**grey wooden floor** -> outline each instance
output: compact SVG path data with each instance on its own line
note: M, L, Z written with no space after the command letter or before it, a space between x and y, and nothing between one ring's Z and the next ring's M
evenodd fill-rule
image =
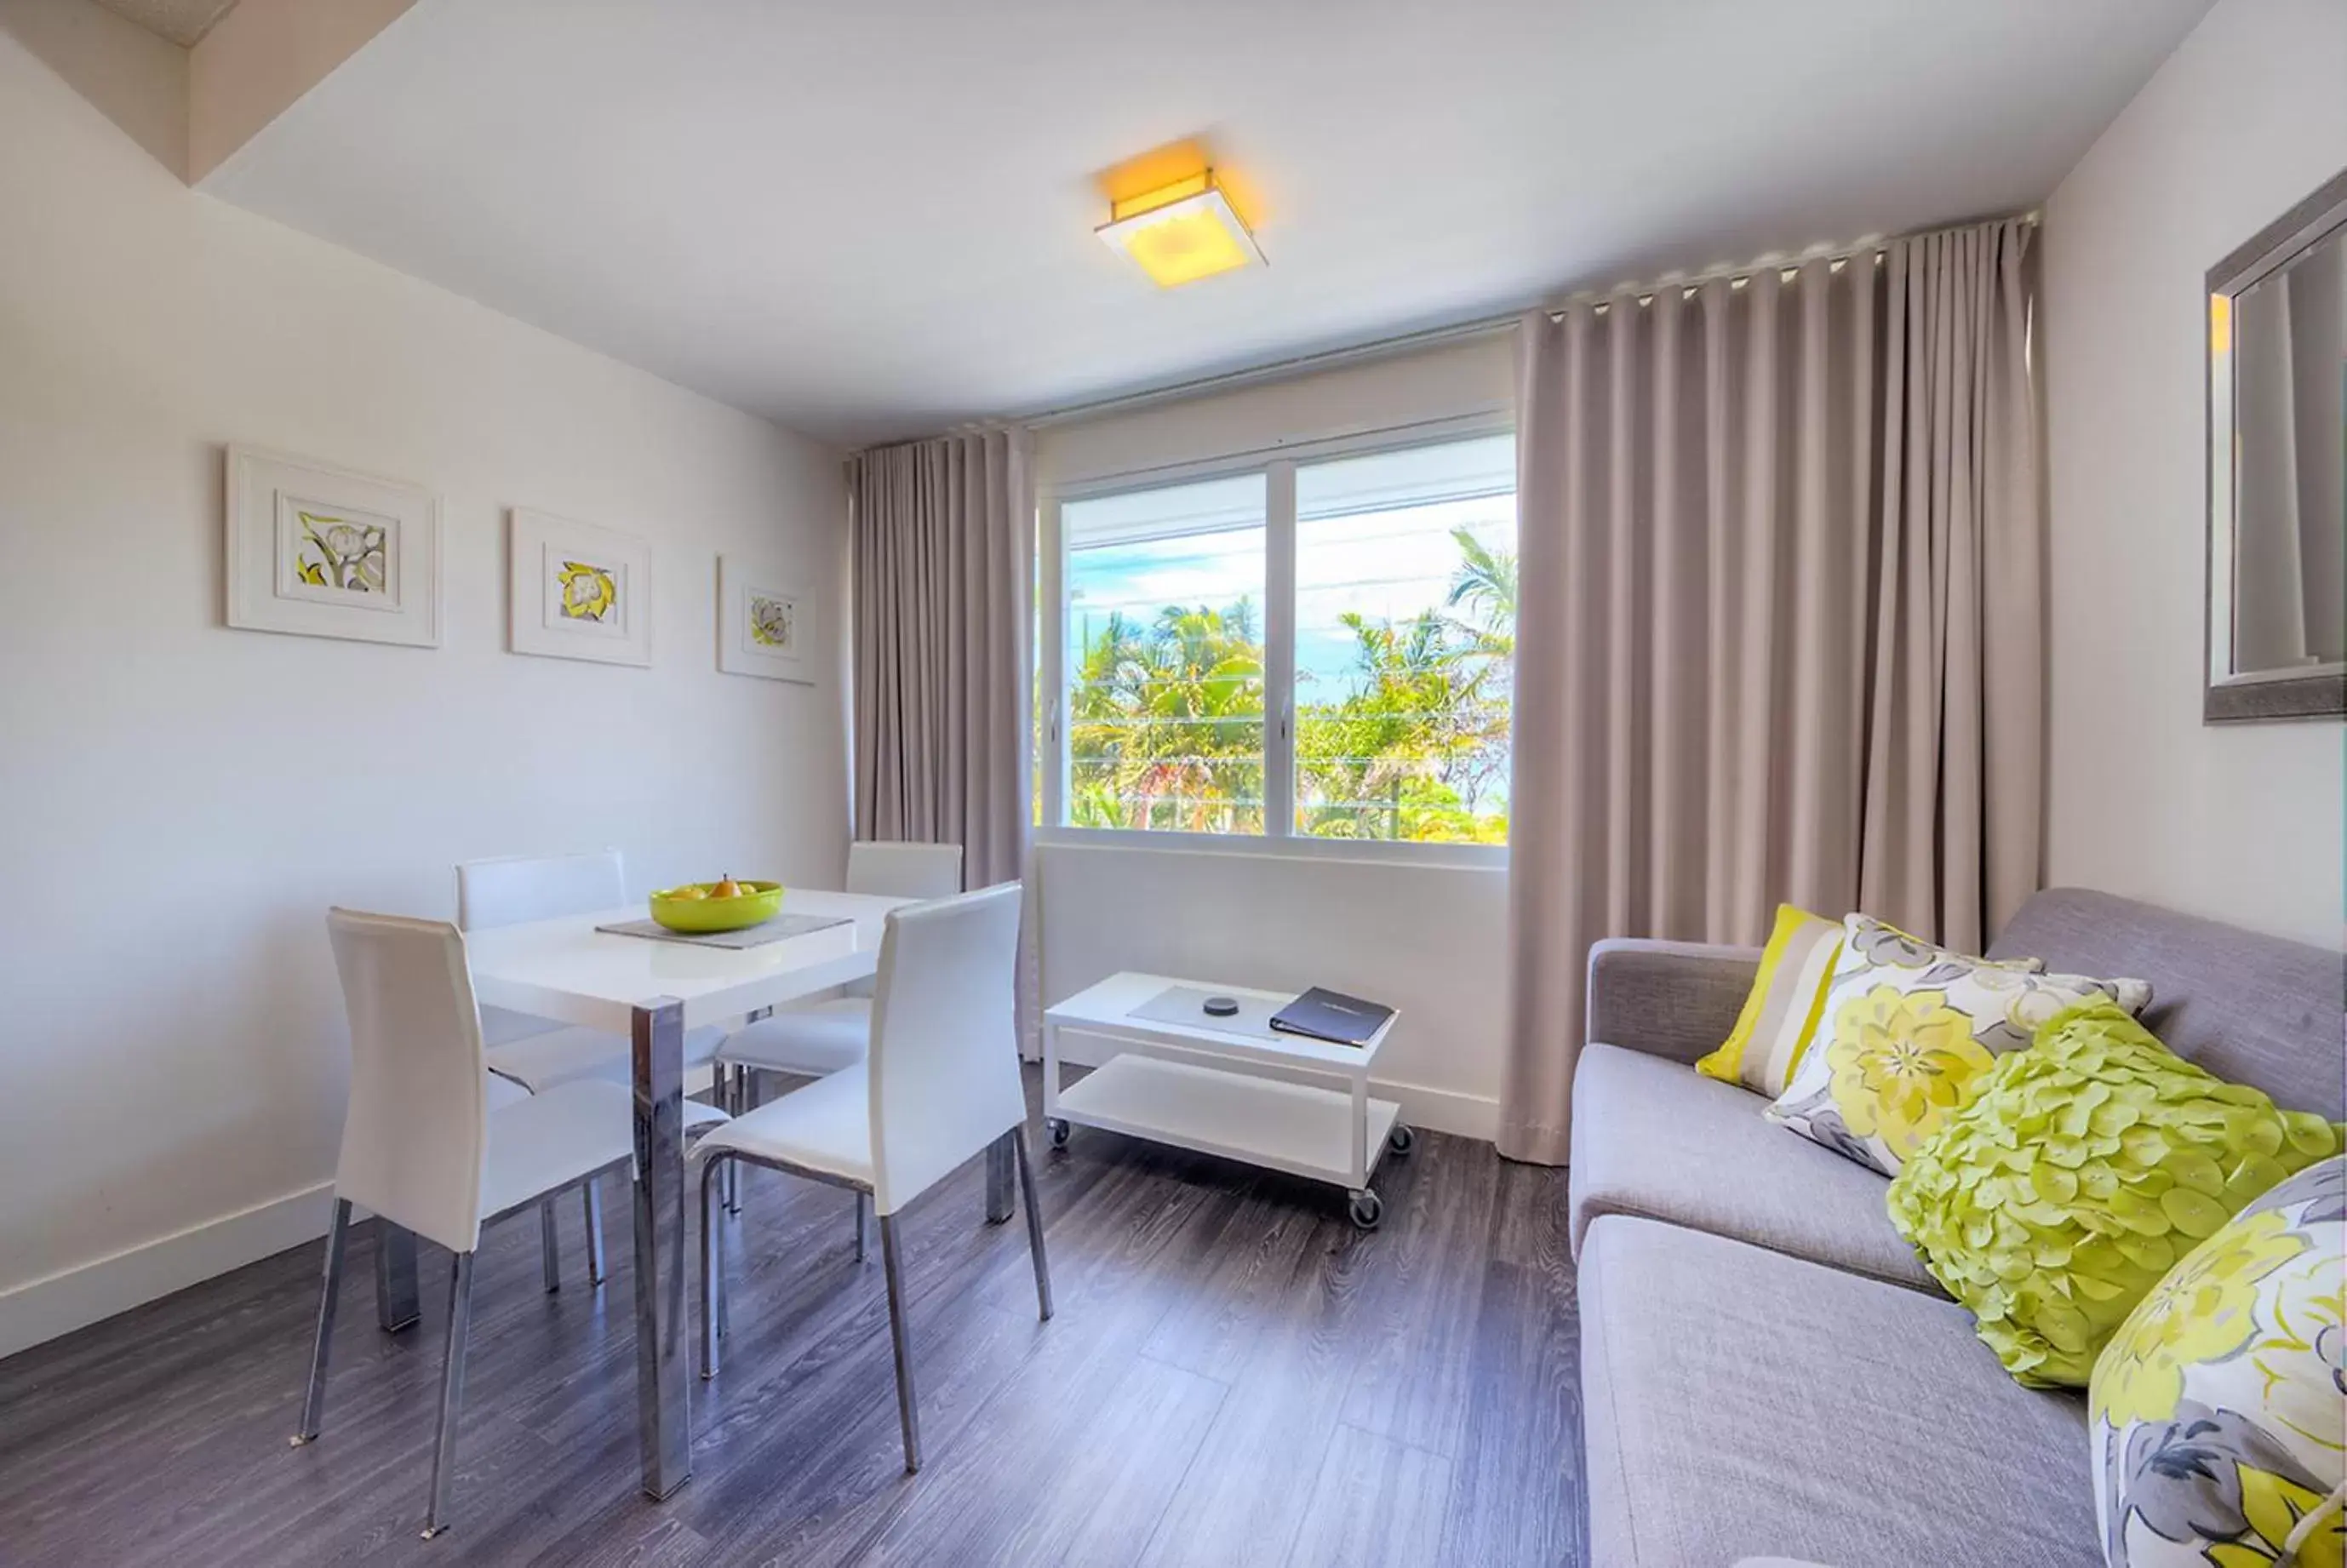
M576 1200L563 1205L568 1284L542 1293L535 1224L526 1219L493 1230L482 1247L454 1529L419 1540L446 1307L446 1255L425 1248L425 1321L395 1337L374 1325L369 1226L355 1232L322 1440L291 1450L321 1249L302 1246L0 1363L0 1564L614 1563L699 1564L1067 1563L1076 1568L1344 1568L1578 1564L1583 1517L1573 1272L1565 1251L1563 1173L1503 1163L1487 1145L1430 1133L1383 1172L1384 1229L1355 1233L1335 1191L1081 1129L1069 1148L1038 1162L1059 1315L1038 1324L1022 1225L984 1225L980 1171L969 1166L908 1212L904 1232L928 1463L917 1478L902 1473L879 1265L855 1263L847 1194L753 1171L739 1225L728 1360L718 1380L695 1386L694 1479L664 1505L638 1492L625 1205L610 1203L612 1278L585 1286Z

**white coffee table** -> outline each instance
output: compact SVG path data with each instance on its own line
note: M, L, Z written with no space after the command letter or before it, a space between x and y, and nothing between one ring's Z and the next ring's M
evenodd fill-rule
M1368 1095L1369 1072L1397 1019L1390 1018L1364 1046L1355 1047L1217 1024L1200 1010L1192 1018L1135 1017L1170 989L1185 989L1237 999L1255 1019L1293 1000L1295 993L1259 990L1145 973L1120 972L1047 1009L1043 1018L1044 1114L1053 1147L1065 1145L1072 1125L1098 1128L1227 1158L1346 1188L1352 1222L1368 1230L1381 1221L1382 1203L1368 1184L1384 1153L1406 1154L1414 1140L1396 1103ZM1060 1083L1059 1031L1064 1027L1106 1037L1123 1048L1119 1054L1065 1089ZM1267 1073L1303 1074L1342 1081L1342 1089L1295 1082Z

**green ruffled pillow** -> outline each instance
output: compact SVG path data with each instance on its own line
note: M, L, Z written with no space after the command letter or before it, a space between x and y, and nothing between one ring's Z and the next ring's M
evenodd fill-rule
M2261 1091L2220 1081L2174 1055L2118 1004L2098 997L2062 1011L2041 1027L2031 1048L2001 1056L1979 1080L1973 1094L1911 1155L1887 1192L1890 1217L1942 1286L1976 1315L1978 1333L2018 1382L2033 1388L2086 1387L2098 1354L2125 1317L2180 1257L2287 1176L2341 1150L2343 1130L2311 1113L2280 1111Z

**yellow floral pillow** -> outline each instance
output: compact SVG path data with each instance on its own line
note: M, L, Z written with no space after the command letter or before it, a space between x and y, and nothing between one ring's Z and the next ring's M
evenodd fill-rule
M2098 1511L2108 1563L2133 1568L2341 1568L2347 1542L2347 1157L2332 1157L2281 1183L2186 1255L2121 1324L2094 1366L2089 1398Z
M1942 1123L1998 1053L2027 1047L2039 1026L2067 1008L2095 996L2111 997L2132 1015L2147 1005L2152 991L2147 981L2042 973L2036 960L1993 961L1951 952L1869 917L1851 914L1844 922L1842 956L1828 992L1816 1040L1767 1113L1770 1119L1884 1175L1896 1174L1905 1159Z

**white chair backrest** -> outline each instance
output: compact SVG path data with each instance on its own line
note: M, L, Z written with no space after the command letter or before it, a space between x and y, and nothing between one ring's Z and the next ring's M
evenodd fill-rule
M1022 887L1014 882L893 912L887 917L879 961L871 1029L869 1068L876 1209L891 1214L1024 1119L1026 1107L1017 1048L1013 998Z
M961 891L963 850L958 844L891 843L859 841L850 844L846 888L846 892L898 897L929 899L949 897Z
M336 1180L336 1194L457 1252L472 1251L478 1240L480 1194L487 1144L487 1088L482 1040L463 936L448 923L360 913L336 908L328 911L328 924L353 1039L351 1085Z
M866 841L855 841L850 845L846 890L852 893L928 900L953 896L961 890L963 850L960 845ZM875 994L876 979L867 978L847 983L840 989L846 997L870 997Z
M507 856L463 862L456 866L457 927L469 931L616 908L626 902L620 852L609 849L549 856ZM557 1026L547 1020L491 1006L481 1012L486 1038L493 1047L546 1032Z
M469 931L615 908L626 903L622 859L619 850L609 850L557 856L501 857L460 863L456 866L457 926Z

